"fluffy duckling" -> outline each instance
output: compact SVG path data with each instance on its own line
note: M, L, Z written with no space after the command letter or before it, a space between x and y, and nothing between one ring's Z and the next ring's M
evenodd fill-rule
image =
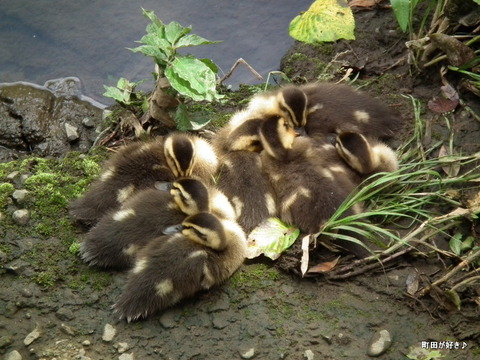
M276 215L275 195L272 187L266 175L263 170L259 153L247 151L234 151L223 155L222 162L217 177L217 186L227 197L233 206L237 217L237 222L244 230L248 234L259 224L268 218Z
M211 211L224 218L234 219L234 209L224 195L217 190L211 190L200 180L186 177L176 180L172 185L170 191L163 191L152 188L141 190L126 201L120 209L112 211L103 216L97 225L90 230L81 246L81 255L84 261L92 265L110 268L122 269L129 268L133 265L135 254L152 239L164 234L178 231L178 227L187 216L196 214L200 212Z
M71 203L70 213L74 221L89 227L94 225L109 210L118 208L134 193L139 190L151 187L158 181L171 182L177 177L195 175L200 177L208 182L212 181L218 166L218 160L212 147L204 140L197 137L183 133L173 133L164 138L159 137L147 142L135 142L123 147L106 162L103 172L97 180L93 182L88 191L80 198Z
M147 317L157 312L174 305L183 299L190 297L203 290L207 290L226 281L243 263L246 253L246 241L244 232L236 223L226 220L222 220L210 213L200 213L184 219L182 233L159 237L153 240L139 252L134 267L129 274L127 283L118 301L114 306L114 311L129 322L138 319Z
M265 116L272 115L282 116L289 121L296 127L304 127L306 134L312 137L324 137L334 133L338 133L346 131L362 133L369 136L383 140L388 140L394 137L404 125L401 116L380 101L345 84L323 83L313 83L300 86L286 86L276 91L259 95L253 98L247 108L251 112Z
M336 143L336 149L340 155L346 162L350 166L360 174L368 176L374 173L383 172L392 172L398 170L398 159L395 151L385 144L375 139L367 139L363 134L352 132L342 132L337 136Z
M357 175L347 166L339 156L334 146L327 142L320 144L312 139L305 137L298 137L288 120L281 117L272 116L265 120L260 130L260 135L264 151L261 158L263 167L269 176L277 197L277 207L280 218L285 222L298 227L303 233L312 234L319 232L322 225L336 210L355 187ZM361 212L360 207L350 209L350 214Z

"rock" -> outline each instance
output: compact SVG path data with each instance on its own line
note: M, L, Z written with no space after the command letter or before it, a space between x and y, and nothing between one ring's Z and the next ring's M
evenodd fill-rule
M44 83L44 87L51 91L55 96L60 97L73 97L71 96L80 97L81 95L81 82L79 78L75 77L64 77L66 78L61 78L48 80Z
M75 336L77 332L76 333L75 329L70 326L66 325L67 324L62 323L60 327L62 331L68 335L73 336Z
M91 344L92 343L88 340L84 340L82 343L83 346L90 346Z
M86 127L87 128L92 128L96 126L95 122L92 118L86 117L82 120L82 125Z
M28 346L36 340L41 336L41 332L39 328L38 329L38 325L33 331L26 336L23 342L24 342L25 346Z
M0 339L0 349L5 348L11 344L13 343L13 339L9 336L1 336Z
M127 342L122 342L114 345L115 348L117 349L118 353L122 354L129 350L130 348L130 347Z
M252 359L255 355L255 349L253 348L251 348L244 352L241 352L240 355L242 359Z
M229 321L223 316L215 314L212 321L213 327L216 329L222 329L226 327L229 323Z
M133 353L129 353L131 354L123 354L118 357L118 360L134 360L134 358Z
M164 328L169 329L173 328L177 326L177 322L175 318L176 314L172 311L165 311L161 316L159 320L160 323Z
M380 356L382 354L391 346L392 341L390 333L384 329L375 333L370 341L367 351L367 355L374 357Z
M15 201L18 205L19 204L23 203L28 193L28 191L24 189L20 189L22 190L16 190L12 193L12 197Z
M79 139L78 128L66 122L64 126L66 135L69 142L71 142L75 141Z
M25 225L28 223L30 216L30 214L28 210L26 209L21 209L14 211L12 217L15 223L16 223L19 225Z
M62 321L70 321L75 319L75 316L71 310L63 307L58 310L57 310L56 314L55 314L58 319Z
M314 358L314 354L312 350L308 349L307 349L304 354L304 358L307 360L313 360Z
M116 334L116 329L111 325L107 323L104 328L104 331L102 336L102 340L106 342L111 342L115 336Z
M5 355L4 360L22 360L22 356L21 355L17 350L13 350Z

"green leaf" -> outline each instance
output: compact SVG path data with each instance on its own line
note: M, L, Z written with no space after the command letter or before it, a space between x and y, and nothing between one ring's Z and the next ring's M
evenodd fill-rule
M133 52L139 52L145 55L145 56L149 56L155 59L156 63L160 65L162 64L166 64L168 62L168 58L166 54L162 52L159 48L153 46L147 45L143 45L138 47L131 49L133 48L127 48Z
M340 39L355 40L354 31L355 25L352 11L345 0L316 0L306 12L294 18L290 24L289 29L289 35L300 41L308 43L328 42Z
M145 8L142 8L143 14L146 17L150 20L155 27L160 28L161 28L165 26L163 22L155 15L154 11L143 9Z
M218 67L211 59L205 58L203 59L198 59L201 61L208 67L216 74L218 73Z
M192 56L183 57L177 58L166 68L165 75L174 89L175 88L182 95L187 96L197 101L205 100L210 101L220 98L220 96L216 91L216 82L215 73L204 63L198 59Z
M173 21L172 22L168 24L165 28L165 36L168 41L172 46L176 43L178 39L189 33L191 31L191 27L184 27L177 22Z
M294 227L285 224L277 218L269 218L254 229L249 235L247 240L248 244L247 253L247 258L253 258L263 254L273 260L277 259L281 254L285 250L293 244L300 234L300 230Z
M183 103L179 103L175 115L175 121L177 125L177 129L181 131L189 131L191 128L190 121L186 107Z
M473 0L474 2L480 5L480 0Z
M403 32L406 32L410 21L410 8L414 6L411 2L411 0L391 0L391 5L393 9L395 16L400 27Z
M123 103L127 104L128 101L129 103L129 94L115 87L107 86L104 85L105 90L106 90L103 94L103 96L111 98L121 103Z
M211 41L194 34L190 34L190 35L183 36L175 45L176 48L180 48L185 47L202 45L219 43L222 41Z
M450 249L458 256L461 255L462 251L462 240L461 242L462 234L458 232L450 239L449 244Z

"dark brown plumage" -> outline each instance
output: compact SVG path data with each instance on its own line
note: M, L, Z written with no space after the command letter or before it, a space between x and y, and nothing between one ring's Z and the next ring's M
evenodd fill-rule
M184 222L185 228L181 234L159 237L153 240L139 252L134 268L130 272L126 285L118 301L114 306L114 311L129 321L145 318L155 313L171 306L185 298L191 297L200 291L209 289L224 282L239 268L245 259L246 249L245 235L238 225L228 220L221 220L217 217L208 213L201 213L187 218Z

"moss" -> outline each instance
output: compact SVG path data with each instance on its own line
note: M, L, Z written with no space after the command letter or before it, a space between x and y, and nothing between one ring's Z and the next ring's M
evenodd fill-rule
M253 292L259 289L262 289L270 287L274 281L278 280L280 276L279 272L274 268L268 266L264 264L252 264L242 269L234 274L231 279L231 284L236 288L243 288L248 289L249 292Z
M15 189L13 185L9 183L1 183L0 186L0 209L5 209L7 206L11 201L10 197L14 191Z

